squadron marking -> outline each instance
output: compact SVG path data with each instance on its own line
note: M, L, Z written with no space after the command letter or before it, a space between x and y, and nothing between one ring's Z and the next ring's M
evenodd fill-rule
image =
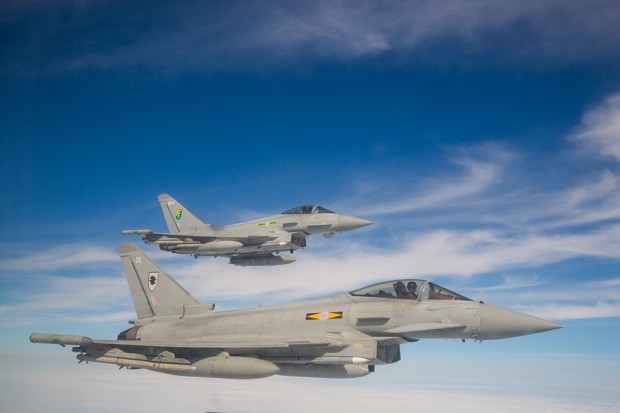
M323 312L311 313L307 313L306 316L306 320L318 320L323 321L331 319L342 319L343 313L344 312L335 312L321 311Z

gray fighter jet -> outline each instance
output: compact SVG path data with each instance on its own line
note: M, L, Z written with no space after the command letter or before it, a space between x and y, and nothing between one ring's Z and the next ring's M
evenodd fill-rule
M204 223L168 194L162 194L158 198L170 233L161 233L150 230L122 230L123 235L135 234L140 236L146 244L158 244L162 250L180 254L190 254L196 257L203 255L230 257L230 263L239 266L265 266L289 264L295 261L295 257L274 255L283 251L293 251L306 247L306 237L320 233L329 239L338 232L347 231L363 227L373 222L335 213L317 205L305 205L290 209L279 214L241 223L219 227Z
M400 360L400 345L422 339L469 339L479 341L506 338L537 333L560 328L558 324L521 313L477 302L428 281L413 279L388 281L333 297L250 309L216 312L213 304L201 304L134 244L123 244L119 251L138 317L130 328L120 333L117 340L95 340L84 336L53 334L31 334L30 342L73 346L79 361L108 363L131 368L140 368L177 375L228 378L259 378L275 375L333 378L350 378L364 376L375 370L375 366L394 363Z

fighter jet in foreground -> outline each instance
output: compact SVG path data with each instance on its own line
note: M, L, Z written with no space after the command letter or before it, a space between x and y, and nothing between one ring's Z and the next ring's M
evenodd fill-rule
M119 251L138 317L131 328L120 333L117 340L94 340L84 336L53 334L31 334L30 342L73 346L79 361L108 363L131 368L140 368L177 375L228 378L259 378L275 375L333 378L350 378L364 376L374 371L375 367L400 361L400 345L422 339L470 339L479 341L506 338L537 333L560 328L558 324L524 314L474 301L428 281L413 279L389 281L328 298L241 310L215 312L213 304L200 304L177 282L133 244L123 244Z
M371 224L371 221L335 213L317 205L306 205L293 208L279 214L259 219L221 227L216 227L211 224L205 224L168 194L162 194L158 198L170 233L161 233L150 230L122 230L123 235L135 234L140 236L146 244L158 244L162 250L180 254L190 254L196 257L203 255L230 257L230 263L239 266L264 266L288 264L295 261L295 257L273 255L283 251L292 251L306 247L306 238L311 235L322 234L328 239L339 232L352 230Z

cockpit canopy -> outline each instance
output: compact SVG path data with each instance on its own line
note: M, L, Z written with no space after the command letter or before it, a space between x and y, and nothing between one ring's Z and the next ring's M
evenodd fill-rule
M416 279L404 279L402 280L395 280L372 285L349 293L353 296L401 299L418 300L457 300L472 301L472 300L438 285L428 281Z
M284 214L306 214L327 213L334 213L334 212L322 207L318 205L303 205L288 210L281 213Z

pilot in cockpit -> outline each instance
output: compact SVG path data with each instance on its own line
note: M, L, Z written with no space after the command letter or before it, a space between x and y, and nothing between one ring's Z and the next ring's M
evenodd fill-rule
M406 291L404 283L401 281L396 281L398 282L394 283L394 288L396 295L396 297L401 298L406 298Z
M409 281L407 285L407 295L408 297L413 299L417 299L418 297L416 293L417 286L416 282L412 281Z

